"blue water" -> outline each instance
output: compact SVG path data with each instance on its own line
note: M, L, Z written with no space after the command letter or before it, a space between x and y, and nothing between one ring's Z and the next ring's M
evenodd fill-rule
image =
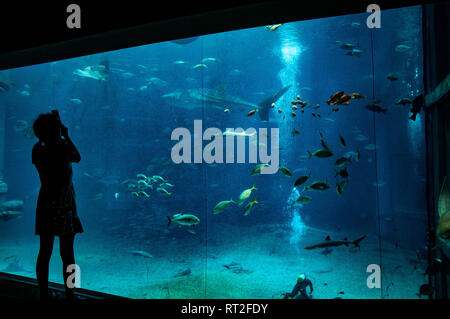
M30 271L18 274L32 277L39 242L34 234L34 211L40 184L37 173L31 162L31 148L37 142L16 129L18 119L31 125L40 113L57 109L82 157L82 162L73 165L76 197L85 233L77 236L76 252L82 271L82 287L137 298L278 298L280 292L291 291L299 272L310 273L318 287L314 298L333 298L342 286L342 276L346 276L347 298L414 298L424 278L420 272L426 232L425 155L423 112L413 121L409 119L411 105L394 105L399 98L412 99L423 91L422 76L421 7L382 11L382 28L371 30L365 26L366 14L353 15L284 24L274 31L261 27L203 36L186 45L164 42L4 71L11 81L10 91L0 93L2 130L0 134L4 144L2 176L9 188L1 200L23 199L22 218L0 221L0 271L14 260ZM194 120L201 120L205 128L280 128L280 164L292 171L292 178L282 174L249 176L255 164L174 164L170 152L176 142L170 139L173 130L180 127L193 131ZM258 115L246 116L249 111L230 108L228 113L206 106L187 110L182 99L176 106L161 97L181 89L214 89L256 104L288 85L292 86L275 104L268 122L262 122ZM173 185L170 197L148 189L149 198L134 197L126 179L136 179L136 174L160 175ZM324 240L328 233L334 239L354 239L367 234L359 252L349 252L348 247L337 247L328 255L303 250L305 246ZM348 183L342 195L337 195L334 162L347 152L361 152L361 159L348 165ZM214 206L222 200L237 200L241 191L256 186L248 201L258 200L249 216L243 216L244 207L233 204L220 214L212 214ZM335 112L324 102L339 90L365 95L365 99L355 99ZM74 71L106 62L110 67L105 81L74 75ZM382 289L368 289L365 285L366 265L382 264ZM167 217L177 213L193 214L201 220L195 228L167 226ZM325 191L303 191L303 187L294 188L294 180L312 172L305 186L316 180L329 181L331 188ZM304 159L305 154L321 149L319 131L333 151L333 157ZM57 252L55 247L50 280L62 282ZM334 41L354 43L361 52L359 56L351 56ZM375 114L364 107L375 99L381 100L380 106L387 109L387 114ZM303 114L298 108L294 118L291 101L298 95L308 103ZM232 273L222 266L233 261L252 272ZM301 194L313 197L310 203L292 204ZM131 254L133 250L147 251L154 257L148 258ZM178 271L192 269L191 276L173 277ZM402 43L410 48L402 53L394 49ZM387 80L388 74L396 74L398 81ZM339 134L345 138L347 146L340 145ZM192 68L201 62L208 68ZM301 134L292 135L294 128Z

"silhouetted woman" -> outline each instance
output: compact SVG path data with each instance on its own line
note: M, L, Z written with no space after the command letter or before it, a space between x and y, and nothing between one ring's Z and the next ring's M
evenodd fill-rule
M84 232L77 214L74 189L72 181L72 162L78 163L81 159L80 154L68 136L68 129L61 123L57 110L51 113L41 114L33 124L34 133L39 140L34 146L32 152L32 162L36 167L40 178L41 184L36 211L36 225L35 234L40 236L40 248L37 260L36 271L41 299L50 298L48 287L49 265L55 236L60 236L60 253L63 265L63 274L66 294L66 298L70 299L74 297L73 290L67 286L67 278L72 272L67 272L67 266L75 263L73 246L75 234Z

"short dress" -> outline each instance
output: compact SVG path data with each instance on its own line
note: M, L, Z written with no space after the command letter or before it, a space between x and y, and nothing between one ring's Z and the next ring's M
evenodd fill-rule
M41 186L37 202L36 212L35 235L42 235L65 236L83 232L83 228L79 219L76 204L74 187L72 181L72 162L79 161L74 154L74 152L65 140L62 139L55 144L46 144L39 142L34 145L32 152L32 161L38 171L41 183Z

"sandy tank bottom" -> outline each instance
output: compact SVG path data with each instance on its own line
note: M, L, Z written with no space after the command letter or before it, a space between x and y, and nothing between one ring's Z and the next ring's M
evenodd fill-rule
M77 235L75 245L76 261L81 269L81 287L131 298L211 298L215 299L228 298L250 299L255 298L281 298L283 293L291 291L299 274L304 273L311 279L314 287L313 297L317 299L365 299L380 298L382 293L384 298L395 298L416 299L420 285L426 283L425 264L418 262L414 251L397 248L388 243L382 243L382 282L383 290L366 286L369 274L366 270L369 264L380 264L378 237L368 236L361 244L361 249L355 252L344 246L334 248L330 254L323 254L323 249L303 250L307 245L323 241L328 234L334 239L342 239L346 236L352 240L362 234L340 234L307 227L297 248L290 244L291 231L288 225L266 224L245 228L241 227L223 226L213 236L219 240L205 240L186 232L186 240L172 237L142 240L128 239L93 232ZM38 237L0 239L0 271L35 278L35 266L39 245ZM50 281L62 283L62 265L59 255L59 243L56 239L50 267ZM151 253L151 258L131 254L135 249ZM184 272L189 274L177 277Z

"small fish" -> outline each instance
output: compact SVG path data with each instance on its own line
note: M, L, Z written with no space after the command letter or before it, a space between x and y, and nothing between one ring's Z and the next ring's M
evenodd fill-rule
M261 163L263 164L257 164L253 169L250 174L250 176L253 176L261 173L261 168L270 166L270 165L266 163Z
M283 174L284 175L290 177L292 176L292 174L287 167L283 166L280 166L279 169Z
M291 115L292 117L296 117L296 113L295 112L291 112Z
M319 133L320 139L321 140L321 144L323 148L323 149L327 150L331 152L331 150L329 146L327 144L323 137L323 135L320 131Z
M77 98L74 98L69 100L74 103L79 105L83 103L82 102L81 100Z
M119 193L116 192L114 195L114 198L117 200L119 196Z
M326 181L315 181L308 186L304 187L303 191L306 191L311 189L317 191L323 191L329 189L330 187L329 183Z
M396 100L398 101L394 104L398 105L402 105L404 106L408 104L412 104L413 103L410 99L406 98L401 98L403 99Z
M255 114L257 111L256 109L252 110L247 114L247 116L251 116Z
M317 104L314 106L314 109L318 109L320 106L321 105Z
M300 177L295 181L294 186L300 186L306 182L311 176L311 171L309 175L305 175Z
M363 50L356 49L352 49L352 50L346 53L346 55L351 56L357 56L359 57L362 51Z
M253 190L257 190L254 186L254 185L250 188L245 190L241 193L239 197L238 204L239 206L243 204L250 196Z
M168 215L167 217L168 221L168 225L169 227L171 223L176 223L180 225L181 226L192 226L197 224L201 221L200 220L197 216L191 214L187 214L179 213L180 214L175 214L171 219Z
M154 257L150 254L144 251L131 251L131 254L138 256L141 256L147 258L152 258Z
M332 95L331 96L327 101L328 102L326 102L329 106L331 102L332 103L336 101L344 95L344 91L339 91Z
M282 113L282 109L280 108L278 108L278 113Z
M296 135L300 134L300 131L296 129L293 129L292 131L292 135Z
M274 25L268 25L264 26L267 27L265 28L271 31L275 31L276 30L281 26L283 25L281 24L276 24Z
M210 62L217 62L217 59L216 58L208 57L207 58L203 58L201 62L203 63Z
M345 139L342 137L343 136L339 134L339 138L342 145L343 146L345 147L346 145Z
M377 146L373 144L369 144L365 146L364 149L367 150L372 151L377 149Z
M308 159L312 157L313 156L320 158L325 158L333 156L333 154L330 150L326 149L320 149L312 153L308 151L307 150L308 155Z
M411 49L412 48L408 46L403 44L399 44L401 45L397 45L395 48L395 52L405 52Z
M347 167L344 167L342 170L338 171L336 171L336 175L334 176L339 176L343 178L347 178L349 175L347 169Z
M164 194L170 196L171 196L172 193L169 192L165 189L160 187L156 189L159 193Z
M312 201L312 198L308 196L299 196L299 198L297 198L296 202L303 203L308 203L308 202Z
M229 109L225 109L224 112L225 113L229 113L231 111Z
M334 165L337 167L344 167L348 164L346 163L351 163L351 157L344 157L346 156L342 157L336 160Z
M252 210L254 205L258 203L258 202L255 198L255 200L247 204L244 210L244 216L246 216L250 214Z
M399 78L391 74L390 73L387 77L387 79L389 79L391 81L397 81L398 79Z
M352 93L351 95L350 93L351 99L359 99L364 98L366 97L359 93Z
M205 69L209 67L205 64L201 63L202 64L198 64L192 67L192 69Z
M217 204L214 208L213 210L213 214L218 214L224 211L231 203L235 203L231 198L230 200L222 201Z
M368 137L367 137L362 134L357 135L354 139L356 141L364 141L368 140Z
M340 183L337 183L336 186L336 191L339 196L342 195L343 192L348 182L349 181L345 180Z
M359 28L361 25L361 24L357 22L353 22L352 24L351 22L351 26L355 28Z
M367 104L365 108L370 111L372 111L376 113L381 113L385 114L387 113L387 109L381 107L375 104Z

